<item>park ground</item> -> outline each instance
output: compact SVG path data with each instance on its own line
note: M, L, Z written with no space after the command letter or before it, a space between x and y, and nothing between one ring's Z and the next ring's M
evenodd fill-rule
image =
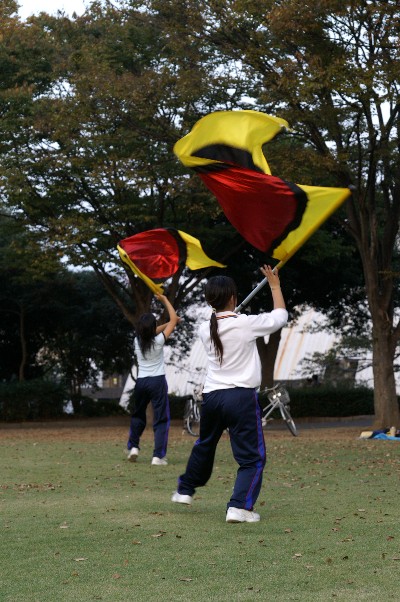
M274 421L265 432L268 456L262 491L256 507L262 518L260 524L226 525L225 510L236 472L227 434L222 435L210 483L196 493L192 508L170 503L178 475L182 472L195 439L183 431L181 421L173 421L170 434L167 467L150 467L153 434L150 425L143 435L138 463L126 461L126 443L130 416L104 418L76 419L31 423L0 424L0 504L2 531L0 542L0 602L53 602L61 597L66 602L125 602L130 599L146 602L205 602L324 602L328 600L351 602L398 599L400 550L398 532L398 490L400 467L398 442L359 439L362 430L370 430L371 417L326 421L297 421L299 436L294 438L282 422Z

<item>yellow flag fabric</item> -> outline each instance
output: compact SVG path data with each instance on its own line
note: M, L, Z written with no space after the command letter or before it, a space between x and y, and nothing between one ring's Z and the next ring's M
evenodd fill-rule
M179 140L174 147L174 152L185 166L195 168L220 162L224 159L228 162L236 163L242 150L241 165L258 169L264 173L271 173L269 167L262 150L262 145L273 138L284 128L289 128L288 123L283 119L251 110L241 111L221 111L208 114L196 123L190 133ZM246 165L242 165L245 160Z
M222 268L226 267L225 265L213 260L206 255L202 248L201 244L199 240L186 233L182 231L178 230L178 232L182 238L186 243L187 253L186 264L190 269L195 270L200 269L206 267L217 267Z
M349 188L332 188L294 184L271 174L262 147L283 129L290 129L286 120L254 111L222 111L209 114L198 121L190 132L175 144L174 152L184 165L195 170L204 183L215 196L229 221L248 242L258 249L279 260L284 264L315 231L351 194Z
M299 227L291 231L278 247L274 249L272 256L280 261L282 265L287 262L306 241L351 194L350 190L345 188L315 187L301 185L297 185L306 193L308 200L306 210L305 210Z

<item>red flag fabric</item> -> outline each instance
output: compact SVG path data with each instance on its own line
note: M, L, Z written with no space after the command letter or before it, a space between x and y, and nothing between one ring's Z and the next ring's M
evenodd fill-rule
M184 244L178 244L178 239L172 232L167 229L155 229L142 232L120 241L119 245L134 263L140 271L153 280L157 280L161 281L171 276L178 270L180 263L185 263L186 257L186 249Z
M121 258L137 276L141 278L154 293L162 293L163 288L159 283L175 274L182 264L194 270L209 267L225 267L224 265L209 258L204 252L199 240L182 231L171 228L160 228L142 232L122 240L117 247Z
M304 192L294 184L288 183L280 178L239 167L232 166L228 169L208 172L200 171L199 175L209 189L214 193L230 223L240 232L243 237L255 247L272 255L273 251L291 230L299 226L307 203L307 198ZM268 202L265 202L266 189L268 189Z

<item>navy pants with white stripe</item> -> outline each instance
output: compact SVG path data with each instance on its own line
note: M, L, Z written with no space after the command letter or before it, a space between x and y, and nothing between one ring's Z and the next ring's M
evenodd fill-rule
M140 448L139 444L140 438L146 426L146 410L149 403L152 403L154 418L153 422L154 440L154 447L153 456L162 458L166 455L170 422L170 412L168 394L168 387L165 375L146 377L137 379L134 394L134 408L131 419L129 437L127 447L129 451L133 447Z
M205 485L211 476L217 445L224 430L228 428L233 455L239 466L232 496L227 506L252 510L255 504L261 489L263 471L266 461L266 452L261 420L261 410L256 390L247 388L233 388L204 393L201 409L200 435L193 448L187 464L186 472L178 478L178 493L188 495L193 495L197 487Z

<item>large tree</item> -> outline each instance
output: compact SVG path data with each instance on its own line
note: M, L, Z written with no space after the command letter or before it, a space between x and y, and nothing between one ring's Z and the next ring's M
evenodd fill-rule
M399 336L394 316L397 291L393 277L398 223L398 91L397 28L398 12L396 3L356 2L281 2L149 0L145 2L130 1L117 3L97 2L79 19L54 18L42 15L23 25L3 12L2 58L7 67L0 92L0 101L4 127L1 138L3 199L16 215L22 215L49 246L65 256L70 263L93 267L130 322L150 304L151 296L142 283L116 266L115 245L121 237L156 226L174 225L206 241L206 252L218 259L242 244L222 218L216 202L176 163L171 146L200 116L213 110L253 106L287 118L295 131L277 143L268 159L276 174L304 184L354 185L354 195L347 205L348 217L345 224L360 252L373 327L377 423L389 424L398 422L393 373L393 354ZM178 302L196 286L197 279L177 273L169 292ZM240 255L255 273L258 256L249 248ZM131 287L132 306L126 305L127 278Z
M123 268L118 259L116 245L122 238L152 227L173 226L188 232L204 241L206 253L219 259L226 254L222 231L217 234L214 227L219 211L208 195L198 187L187 186L188 180L172 154L172 146L179 136L182 115L195 114L219 105L231 108L236 100L210 80L203 64L201 44L197 44L177 62L160 34L158 17L144 12L140 2L122 3L118 9L106 2L93 4L84 16L72 20L43 14L24 23L8 22L1 44L3 54L13 67L0 99L5 117L2 139L2 164L3 200L16 216L21 216L36 230L40 231L44 242L65 258L70 265L91 266L128 320L133 324L138 314L149 309L152 295L143 283ZM168 294L180 304L200 280L196 275L186 273L182 282L183 268L175 275ZM35 51L42 56L42 72L27 54L25 37L28 31L28 40L38 39ZM128 289L134 303L126 303Z
M400 336L398 316L399 300L399 269L400 165L399 88L400 74L399 7L396 1L355 0L269 1L262 2L207 0L188 6L188 10L198 10L204 17L196 35L222 56L221 61L228 66L230 60L247 74L249 85L248 91L259 108L286 118L294 129L292 149L287 147L286 158L279 154L279 163L268 155L274 173L305 184L351 186L354 194L346 204L347 215L345 225L359 253L363 270L366 296L371 317L375 403L375 426L399 425L399 414L394 375L394 359ZM303 169L306 164L313 169Z
M83 385L96 385L100 370L106 374L127 372L131 364L133 329L106 292L93 271L69 271L51 250L42 248L40 239L23 227L18 220L0 216L0 380L28 380L35 377L51 377L64 382L69 390L75 412L79 411Z

